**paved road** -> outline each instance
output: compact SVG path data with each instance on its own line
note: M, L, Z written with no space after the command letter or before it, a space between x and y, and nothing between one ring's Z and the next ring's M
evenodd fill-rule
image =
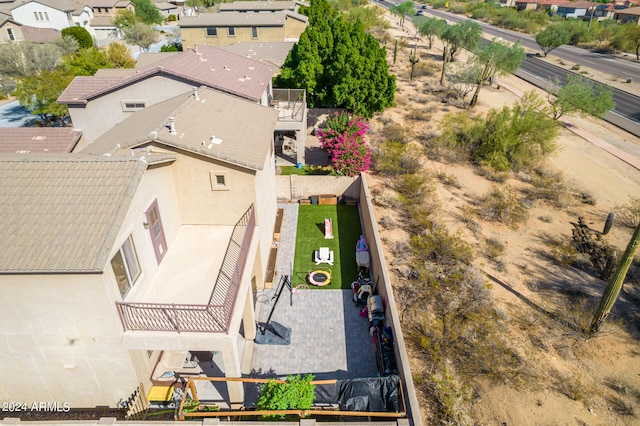
M565 45L553 50L553 55L565 60L585 66L611 75L620 77L625 79L630 78L636 81L640 81L640 63L618 58L612 55L595 53L586 49L582 49L572 46ZM520 41L522 46L536 51L542 53L533 36L509 30L496 27L480 21L476 21L483 29L483 31L491 36L513 42ZM467 19L467 17L433 9L427 9L426 12L435 16L455 22Z

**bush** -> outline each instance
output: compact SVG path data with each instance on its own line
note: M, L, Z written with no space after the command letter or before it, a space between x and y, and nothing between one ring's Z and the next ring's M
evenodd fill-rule
M473 260L473 247L463 239L459 233L453 234L449 233L445 227L435 226L430 231L420 235L416 235L412 236L410 242L414 258L421 263L428 262L433 262L439 265L452 265L461 264L470 265Z
M81 27L75 26L62 29L61 34L64 38L66 36L71 37L77 41L80 48L90 48L94 46L93 38L87 30Z
M176 15L173 14L169 14L167 17L167 22L173 22L177 21L177 19Z
M286 383L277 383L275 380L271 380L262 386L261 393L257 402L257 410L305 410L311 408L315 398L315 385L311 384L314 376L309 374L301 378L299 374L295 376L289 375L286 379ZM285 416L279 416L281 419Z
M500 222L517 229L521 223L525 223L528 218L529 212L525 206L518 198L517 194L511 189L507 187L502 188L494 187L491 191L480 199L480 205L478 208L478 213L480 217L486 220Z
M630 197L629 201L625 204L616 206L614 210L617 216L617 222L626 227L633 229L635 229L638 224L640 224L640 197Z
M396 141L386 141L373 152L373 166L376 171L382 175L391 176L397 176L401 174L412 174L417 173L420 169L419 153L415 145L404 144Z

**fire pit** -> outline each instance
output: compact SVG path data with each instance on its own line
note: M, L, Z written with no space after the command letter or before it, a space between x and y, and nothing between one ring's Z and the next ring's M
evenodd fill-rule
M316 270L314 271L309 271L308 274L307 279L310 284L316 286L325 286L331 283L331 272L322 270Z

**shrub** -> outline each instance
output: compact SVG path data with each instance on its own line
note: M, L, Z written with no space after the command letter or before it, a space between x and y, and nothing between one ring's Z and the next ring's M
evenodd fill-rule
M382 175L391 176L397 176L401 174L412 174L418 172L420 168L419 152L416 146L395 141L386 141L378 149L373 150L373 166L376 171Z
M64 38L66 36L71 37L77 41L80 48L90 48L94 46L93 39L90 33L84 28L77 26L73 26L62 29L61 34Z
M521 223L525 222L528 218L529 211L518 198L517 194L511 189L507 187L502 188L494 187L490 192L481 197L478 209L478 213L480 217L486 220L500 222L517 229Z
M297 376L289 375L286 379L286 383L278 383L274 380L271 380L262 386L261 393L257 402L257 410L285 410L289 409L296 410L305 410L311 408L315 398L315 385L311 384L314 376L309 374L303 377L298 374ZM279 417L284 419L284 416Z
M167 17L167 22L173 22L177 21L177 19L176 15L173 14L169 14Z
M416 235L412 236L410 242L414 258L420 262L433 262L439 265L452 265L461 264L470 265L473 260L473 247L463 239L459 233L453 234L449 233L446 228L439 226L434 226L431 230L420 235Z
M327 150L329 154L331 163L335 174L347 176L355 176L368 170L371 164L371 150L364 140L364 136L369 127L367 122L363 121L362 117L352 116L345 112L337 113L332 117L328 117L326 130L320 128L317 133L323 149Z
M640 197L630 197L628 202L624 204L616 206L614 210L617 216L617 222L626 227L633 229L640 223Z

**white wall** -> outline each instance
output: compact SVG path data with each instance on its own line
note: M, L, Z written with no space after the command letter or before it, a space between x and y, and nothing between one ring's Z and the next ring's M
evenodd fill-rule
M9 401L69 403L71 407L91 407L107 404L114 407L119 399L128 397L139 383L132 365L130 354L120 343L122 332L109 292L105 288L102 275L75 274L53 275L0 275L0 330L0 401Z
M66 14L66 13L45 5L35 2L29 2L12 10L11 12L13 17L16 22L38 28L52 28L60 30L71 26ZM33 12L47 13L49 20L37 20Z

